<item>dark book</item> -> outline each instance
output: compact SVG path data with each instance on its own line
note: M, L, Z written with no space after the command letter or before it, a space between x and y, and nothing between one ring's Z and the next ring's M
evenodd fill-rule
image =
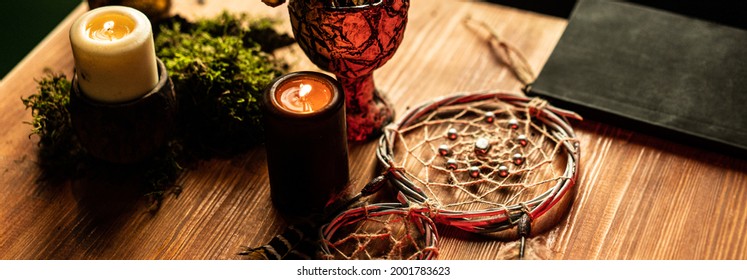
M747 66L747 31L624 2L592 0L583 0L578 2L571 15L567 27L548 61L529 90L529 95L539 95L560 106L575 110L585 117L651 133L679 141L685 141L711 149L722 149L747 154Z

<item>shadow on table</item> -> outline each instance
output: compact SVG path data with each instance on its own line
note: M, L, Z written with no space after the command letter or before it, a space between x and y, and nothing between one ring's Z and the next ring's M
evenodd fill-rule
M41 172L37 182L38 189L37 194L52 192L58 194L65 189L61 186L70 185L72 193L81 210L90 212L92 218L107 220L118 215L123 212L130 212L135 205L139 205L139 211L156 215L161 200L166 193L178 194L177 191L163 187L159 188L154 186L154 173L172 171L151 170L155 167L161 167L160 163L147 162L132 164L114 164L92 158L84 153L73 155L66 159L55 158L51 159L45 158L44 153L40 153L38 165ZM162 174L158 173L164 180L171 179ZM167 174L175 177L178 174Z
M143 186L145 182L142 175L143 170L139 167L126 167L113 165L105 163L88 164L80 173L78 178L73 179L71 183L72 187L72 192L82 213L86 214L95 221L102 223L107 223L126 213L131 213L135 211L145 212L147 209L142 209L136 210L143 200L146 200L145 192Z
M142 166L121 166L104 163L95 160L87 159L67 169L53 170L40 166L41 173L37 181L35 196L47 201L47 205L39 209L33 214L45 218L44 222L38 224L34 234L38 244L29 246L39 252L29 252L29 257L45 259L75 259L119 255L110 251L115 246L119 246L116 237L123 235L124 225L147 221L156 215L156 211L149 211L152 203L147 193Z

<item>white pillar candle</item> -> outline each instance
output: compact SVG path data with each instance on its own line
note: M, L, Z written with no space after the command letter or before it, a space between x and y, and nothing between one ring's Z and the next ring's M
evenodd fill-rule
M151 91L158 82L158 73L151 24L147 17L141 12L132 8L120 6L106 6L89 11L76 20L70 29L70 39L74 57L77 76L81 91L88 97L99 102L110 103L119 103L136 99Z

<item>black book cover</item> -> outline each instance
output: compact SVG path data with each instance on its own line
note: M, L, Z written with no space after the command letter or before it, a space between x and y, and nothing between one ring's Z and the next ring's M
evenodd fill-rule
M577 3L564 33L537 79L529 88L529 94L543 97L560 106L575 110L588 118L604 122L608 121L632 129L638 129L676 141L687 140L694 144L704 144L706 149L722 149L744 153L747 149L747 53L747 31L623 2L596 0L582 0Z

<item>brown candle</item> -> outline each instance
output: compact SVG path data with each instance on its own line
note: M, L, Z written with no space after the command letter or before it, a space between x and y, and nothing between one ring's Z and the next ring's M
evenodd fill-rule
M263 100L267 159L272 199L275 206L281 213L292 216L300 216L322 211L324 207L344 189L349 179L348 155L343 92L338 82L324 74L313 72L297 72L285 75L274 80L266 89Z

